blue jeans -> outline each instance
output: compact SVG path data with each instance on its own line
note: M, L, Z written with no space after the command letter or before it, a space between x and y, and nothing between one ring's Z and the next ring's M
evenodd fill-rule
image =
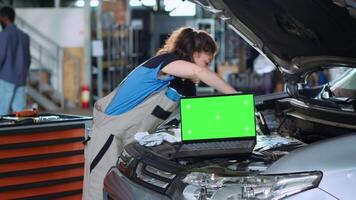
M26 107L26 103L25 86L16 86L16 85L0 79L0 115L6 115L10 113L10 112L14 112L22 110Z

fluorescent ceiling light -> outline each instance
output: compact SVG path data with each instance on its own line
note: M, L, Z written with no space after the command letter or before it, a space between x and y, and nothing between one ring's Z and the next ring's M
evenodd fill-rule
M137 7L142 6L142 4L140 0L130 0L130 6L133 7Z
M75 2L75 6L78 7L84 7L85 3L85 1L83 0L78 0Z
M78 7L84 7L85 3L85 1L83 0L78 0L75 2L75 6ZM98 7L99 5L99 0L91 0L90 2L90 6L93 7Z
M195 16L196 14L196 6L195 4L188 1L185 1L182 3L175 9L168 14L171 16Z
M156 0L142 0L142 4L145 6L155 6L156 4Z
M99 5L99 0L91 0L90 2L90 6L93 7L98 7Z
M184 2L181 0L165 0L163 1L164 5L164 9L166 12L170 12L171 11L177 7L182 3Z

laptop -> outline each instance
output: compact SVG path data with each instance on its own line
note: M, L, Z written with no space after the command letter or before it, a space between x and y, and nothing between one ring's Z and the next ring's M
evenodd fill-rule
M196 97L185 97L180 100L181 124L181 135L182 143L174 157L178 158L191 157L201 157L228 156L240 154L248 154L252 152L256 142L255 110L253 94L232 94L230 95L223 95Z

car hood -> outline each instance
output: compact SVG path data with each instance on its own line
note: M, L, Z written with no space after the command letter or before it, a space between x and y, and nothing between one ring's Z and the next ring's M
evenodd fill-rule
M320 170L324 172L335 172L341 169L351 169L355 171L356 167L356 156L355 152L356 150L355 146L356 136L355 134L350 134L348 135L334 138L317 142L303 147L290 152L288 156L284 156L273 164L265 173L268 174L289 173L293 173L303 171L316 171Z
M192 0L196 3L211 11L223 19L242 37L261 53L267 56L279 69L287 78L293 79L295 75L299 76L313 67L318 67L330 64L350 64L354 65L356 62L356 2L351 0L264 0Z

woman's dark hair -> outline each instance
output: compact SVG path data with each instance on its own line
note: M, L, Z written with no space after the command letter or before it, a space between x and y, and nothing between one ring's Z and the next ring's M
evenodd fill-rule
M215 55L217 51L217 46L214 40L206 31L196 30L187 27L183 27L176 30L169 36L162 48L158 50L157 55L168 53L175 53L182 58L189 61L193 61L193 54L196 52L201 52L208 53L212 55Z
M4 8L3 6L0 10L0 16L2 17L6 17L12 22L14 22L15 18L15 12L13 8L6 6Z

